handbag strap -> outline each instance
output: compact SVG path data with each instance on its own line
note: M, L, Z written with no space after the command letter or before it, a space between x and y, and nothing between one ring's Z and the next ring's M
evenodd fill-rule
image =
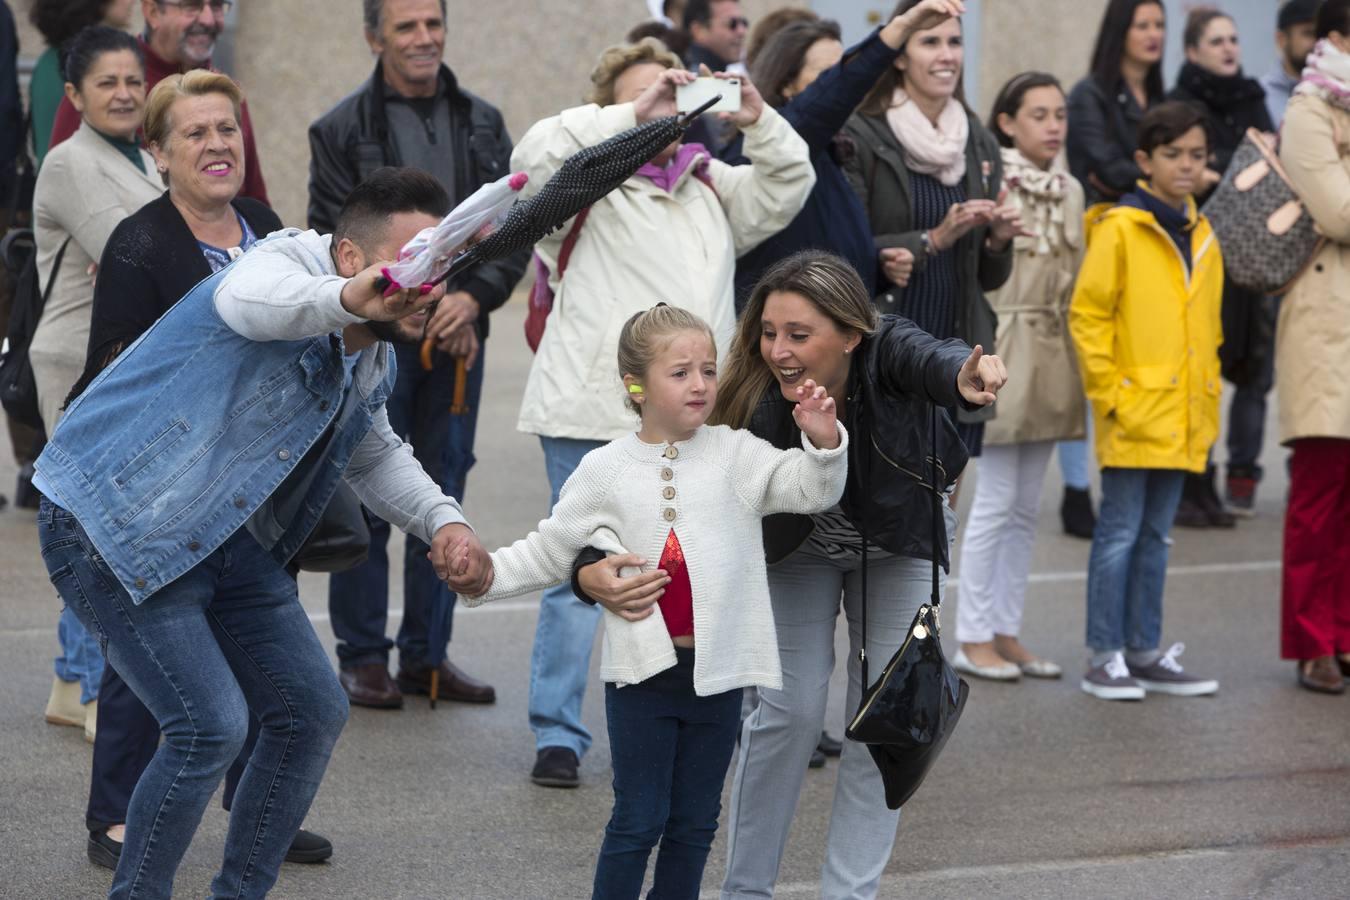
M42 291L42 307L43 311L54 287L55 282L66 251L73 236L68 236L62 244L57 252L49 278L45 287Z
M944 500L938 480L937 428L938 424L937 403L930 403L930 480L932 544L931 588L930 603L935 617L939 614L941 603L939 550L943 534L942 504ZM861 561L860 584L862 597L860 618L861 640L858 654L861 667L862 688L865 693L870 686L869 666L867 654L868 568L868 543L867 511L865 501L860 516ZM866 407L861 396L855 421L859 424L859 438L865 444L859 452L859 460L863 473L864 497L870 497L870 455L866 446L871 440L870 423L866 419Z

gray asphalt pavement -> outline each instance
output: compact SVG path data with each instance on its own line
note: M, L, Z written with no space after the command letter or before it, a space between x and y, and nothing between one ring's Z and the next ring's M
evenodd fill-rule
M1185 640L1187 666L1222 679L1216 698L1151 698L1140 704L1109 704L1080 693L1087 543L1061 536L1057 513L1060 485L1054 465L1047 479L1024 633L1026 644L1066 665L1065 680L1011 685L976 683L960 728L924 787L907 807L881 893L885 898L1350 897L1350 697L1316 697L1296 688L1293 664L1278 659L1281 518L1285 483L1282 450L1269 445L1257 516L1230 532L1176 532L1166 599L1165 640ZM403 711L353 710L307 824L332 839L337 853L327 865L284 867L273 896L280 898L585 898L611 800L601 684L594 676L584 714L597 739L577 791L549 790L528 783L534 748L526 717L529 661L537 597L457 613L451 658L497 687L499 701L488 708L411 700ZM38 555L32 513L11 508L0 514L0 867L0 898L101 897L111 876L85 860L83 823L91 752L80 731L43 723L59 605ZM466 510L490 548L521 537L546 513L548 493L538 441L513 430L529 357L520 332L525 307L518 299L497 314ZM809 773L781 873L778 897L815 897L836 767ZM221 854L226 818L216 805L209 810L178 875L177 896L203 896ZM323 578L303 577L302 598L321 638L332 648ZM705 896L715 896L724 864L724 835L719 835L704 880ZM843 732L842 666L832 684L830 731ZM0 490L11 493L15 469L7 451L0 451ZM401 608L399 580L394 580L391 607Z

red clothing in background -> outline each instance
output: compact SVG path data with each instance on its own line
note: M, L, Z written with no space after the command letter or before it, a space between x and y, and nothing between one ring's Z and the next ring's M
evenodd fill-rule
M673 528L667 537L658 568L665 570L671 579L658 603L669 633L673 637L689 636L694 633L692 601L692 589L683 550Z
M1302 438L1292 442L1289 494L1284 535L1282 594L1282 656L1287 659L1306 660L1350 651L1350 440L1327 438Z
M248 108L246 101L241 107L241 134L244 146L244 179L240 192L241 196L252 198L270 206L256 149ZM189 71L159 57L141 37L137 38L145 58L147 95L164 77ZM49 150L71 136L81 125L81 117L67 97L63 97L56 113L49 145Z

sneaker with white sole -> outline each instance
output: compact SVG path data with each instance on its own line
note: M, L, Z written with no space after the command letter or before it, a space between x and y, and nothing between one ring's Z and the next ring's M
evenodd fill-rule
M1132 677L1122 654L1117 652L1103 665L1090 669L1083 678L1080 685L1082 690L1100 699L1111 700L1142 700L1145 696L1145 689Z
M1162 693L1180 696L1200 696L1216 694L1219 687L1218 680L1198 677L1186 672L1176 658L1186 651L1184 643L1174 643L1166 653L1147 666L1128 666L1130 675L1148 692Z

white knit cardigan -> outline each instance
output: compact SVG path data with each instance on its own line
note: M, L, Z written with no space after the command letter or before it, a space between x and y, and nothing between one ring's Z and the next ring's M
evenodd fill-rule
M817 449L803 436L803 449L780 450L747 431L721 426L703 426L690 441L653 446L631 434L588 453L564 486L550 517L528 536L491 554L496 572L492 588L481 598L460 598L470 606L544 588L568 579L577 553L588 544L612 554L635 552L657 566L669 532L674 529L685 555L692 589L695 645L694 688L702 697L749 685L781 689L782 679L761 534L761 518L774 513L812 514L833 507L843 494L847 473L847 431L840 424L840 445L832 450ZM606 610L601 675L604 681L634 685L676 664L674 646L658 606L646 619L632 623Z

